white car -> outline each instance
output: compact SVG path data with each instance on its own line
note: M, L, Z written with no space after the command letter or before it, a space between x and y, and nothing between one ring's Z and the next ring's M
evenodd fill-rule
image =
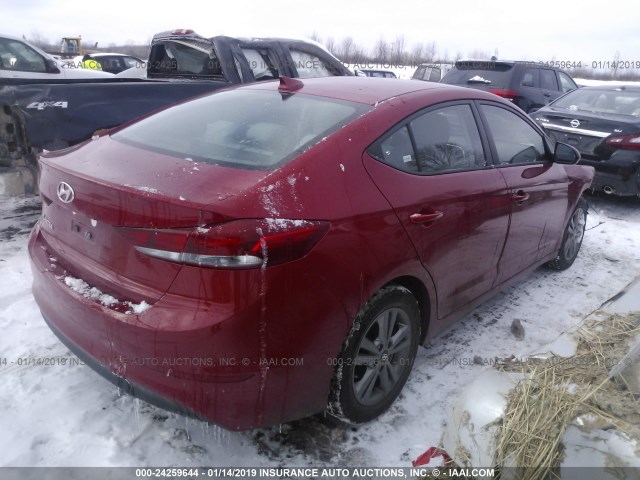
M132 68L135 68L146 71L146 62L134 56L118 53L101 52L99 53L92 53L86 56L77 56L73 58L72 63L76 66L82 68L83 63L83 59L87 58L90 60L94 60L100 64L100 68L95 69L114 74L117 74Z
M112 74L104 72L77 68L62 61L57 61L48 54L36 47L31 45L24 41L13 37L0 36L0 79L9 78L40 79L62 79L113 78Z

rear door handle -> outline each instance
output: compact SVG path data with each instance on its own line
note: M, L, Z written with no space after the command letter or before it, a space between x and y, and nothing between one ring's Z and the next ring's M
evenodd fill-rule
M525 192L521 190L518 191L518 192L511 194L510 198L511 198L512 202L516 203L520 203L525 201L529 199L530 198L530 194Z
M415 213L410 216L410 221L415 224L418 224L436 221L440 219L444 216L444 213L440 211L436 211L432 213Z

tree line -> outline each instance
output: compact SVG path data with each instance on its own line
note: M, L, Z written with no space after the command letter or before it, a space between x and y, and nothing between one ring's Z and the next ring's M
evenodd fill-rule
M393 66L417 66L423 63L453 63L463 58L478 60L489 60L493 57L500 58L498 48L491 52L477 48L465 53L458 51L453 55L446 49L440 50L435 41L416 42L410 44L405 39L404 35L398 35L390 41L381 35L369 49L365 47L350 36L339 39L330 36L323 38L317 31L313 31L308 38L322 45L330 52L344 63L361 65L374 64ZM612 57L612 67L607 69L583 68L566 69L569 74L577 78L607 80L614 79L624 81L640 81L640 71L636 69L618 69L620 54L617 50ZM123 46L113 43L103 46L91 40L82 38L83 46L87 49L122 53L146 59L149 50L150 38L147 44L143 45L136 44L132 41L127 41ZM58 52L61 46L52 44L36 30L27 40L31 43L48 52Z

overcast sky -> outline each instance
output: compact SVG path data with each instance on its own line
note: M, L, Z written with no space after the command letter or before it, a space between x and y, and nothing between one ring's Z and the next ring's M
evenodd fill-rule
M586 0L576 1L531 1L525 2L494 0L486 2L467 0L430 1L426 0L373 1L355 0L322 0L311 2L288 0L266 0L145 2L118 0L99 2L88 0L0 0L1 33L28 38L37 32L52 43L58 44L62 36L80 35L105 47L111 43L122 44L128 41L146 45L154 33L175 28L190 28L207 37L221 34L251 36L310 36L315 30L323 39L332 36L338 41L348 35L369 50L381 36L390 42L403 34L408 48L415 42L436 42L438 54L452 58L458 53L466 57L476 50L486 51L503 59L580 61L588 66L595 61L612 60L616 51L620 51L620 60L640 62L640 8L637 1L607 2Z

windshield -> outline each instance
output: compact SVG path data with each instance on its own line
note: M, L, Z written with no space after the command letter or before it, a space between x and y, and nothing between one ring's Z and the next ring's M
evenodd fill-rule
M113 135L112 139L141 148L178 157L187 158L208 163L263 169L271 169L285 163L358 116L370 110L370 106L301 94L283 95L275 91L260 91L240 89L222 92L181 104L144 119Z
M458 62L455 67L447 73L441 81L443 83L457 85L485 85L493 87L505 87L509 85L510 73L514 66L502 63L473 61L473 62Z
M45 59L34 50L23 43L15 40L0 38L0 69L9 70L37 72L46 72Z
M614 89L608 90L583 88L574 91L564 96L552 104L553 107L594 112L634 116L640 116L640 91L633 91L621 89Z

